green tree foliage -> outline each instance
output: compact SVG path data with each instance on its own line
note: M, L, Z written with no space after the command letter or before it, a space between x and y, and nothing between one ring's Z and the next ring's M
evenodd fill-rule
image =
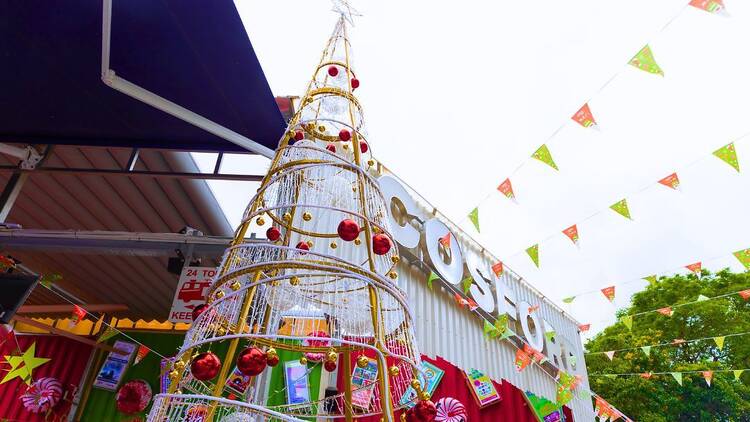
M712 384L708 386L700 373L683 375L683 386L679 385L671 375L655 375L650 379L634 376L607 377L602 374L677 372L697 370L744 369L750 367L750 335L726 338L724 349L719 349L714 341L710 340L652 348L649 357L640 349L617 352L612 362L603 354L587 355L587 363L592 389L634 420L655 422L668 421L750 421L750 371L745 371L738 382L731 372L715 373ZM621 321L607 328L589 341L586 346L587 352L599 352L671 342L676 339L688 340L746 332L750 332L750 301L745 301L737 293L728 297L675 307L671 317L655 312L634 316L631 331ZM650 311L672 305L696 301L700 294L710 298L750 288L750 273L735 274L725 270L715 274L704 271L700 278L695 275L664 277L633 296L631 306L619 312L618 317Z

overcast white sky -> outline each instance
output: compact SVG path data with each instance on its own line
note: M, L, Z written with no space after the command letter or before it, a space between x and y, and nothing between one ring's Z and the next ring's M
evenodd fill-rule
M466 0L461 2L411 1L353 1L361 13L352 34L357 74L362 84L357 93L364 106L373 154L453 220L463 220L465 229L553 300L703 260L707 269L742 268L729 253L750 246L750 178L709 155L713 150L750 131L750 49L750 2L724 0L731 17L715 16L688 6L663 32L661 28L683 9L688 0L570 1L541 0L491 2ZM336 19L327 0L264 1L235 0L274 95L301 95ZM563 123L567 125L548 143L560 172L530 160L512 178L519 204L514 204L495 192L480 206L482 233L477 235L464 217ZM535 267L524 253L516 253L625 197L629 200L634 222L609 211L579 224L580 250L561 234L540 245L541 269ZM254 183L210 182L233 226L258 185ZM595 331L614 319L614 309L600 293L579 297L569 309L581 322L592 322ZM648 41L666 77L661 78L624 65ZM225 161L223 171L256 173L265 169L266 161L254 156ZM586 130L568 119L588 99L601 130ZM679 193L658 185L633 193L676 170L684 188ZM616 307L627 306L630 295L646 283L618 286ZM742 168L750 172L750 136L736 144ZM598 88L617 73L617 77L600 93ZM200 162L210 168L214 165L205 155Z

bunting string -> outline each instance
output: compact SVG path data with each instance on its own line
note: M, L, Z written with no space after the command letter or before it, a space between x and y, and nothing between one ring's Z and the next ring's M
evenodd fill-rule
M721 345L720 349L723 349L725 339L735 337L744 336L750 334L750 331L738 333L728 334L719 336L715 336L692 339L689 340L679 339L668 342L661 343L628 348L616 349L606 351L586 352L585 355L605 355L609 353L616 353L634 350L642 350L649 356L651 348L667 347L693 343L704 341L711 340L718 344L720 343ZM649 353L646 353L644 347Z
M735 374L750 370L750 368L744 368L742 369L715 369L693 370L689 370L669 372L658 372L636 373L613 373L603 374L589 374L590 377L607 377L630 376L639 376L643 377L644 374L655 375L671 375L675 373L686 374L695 374L707 372L718 373L731 372ZM739 378L736 374L735 379Z
M520 163L507 177L508 182L528 163L530 158L534 158L544 162L556 170L558 169L550 154L549 161L546 161L536 155L543 149L549 154L548 143L554 139L568 124L568 118L578 123L583 127L588 128L596 125L588 105L591 100L598 95L626 69L630 66L634 66L640 69L645 70L651 73L657 73L643 67L652 63L640 63L645 60L640 60L634 63L644 52L647 48L650 56L650 61L658 68L654 61L649 46L651 41L648 41L640 52L618 70L584 101L582 106L575 113L571 114L553 132L545 138L538 150ZM652 35L651 39L655 38L667 29L684 11L691 4L686 4L674 15L656 32ZM478 204L474 209L475 210L489 199L492 195L494 191L490 191ZM467 216L462 222L466 220Z

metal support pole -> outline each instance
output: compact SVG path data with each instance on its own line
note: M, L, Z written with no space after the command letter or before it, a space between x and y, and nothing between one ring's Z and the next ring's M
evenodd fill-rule
M5 222L26 180L28 179L29 173L24 171L17 170L13 172L2 193L0 193L0 223Z

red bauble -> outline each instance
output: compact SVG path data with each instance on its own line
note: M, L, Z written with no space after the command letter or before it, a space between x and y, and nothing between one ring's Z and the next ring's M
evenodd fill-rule
M221 362L217 355L211 352L204 352L195 357L190 367L193 377L201 381L206 381L212 379L217 376L221 368Z
M280 361L278 355L271 355L273 356L268 356L266 362L269 367L275 367Z
M345 129L341 129L338 136L340 140L345 142L350 140L351 138L351 133L349 130Z
M144 380L140 379L136 379L125 383L118 391L115 398L117 411L127 414L132 414L142 412L148 405L152 397L152 391L148 383Z
M195 321L208 307L206 303L195 306L192 312L192 320Z
M303 140L304 138L304 132L301 130L297 130L294 135L294 140L299 141Z
M368 144L364 141L360 141L360 149L361 153L365 153L367 152L369 148Z
M256 347L249 347L240 352L237 359L237 367L239 371L245 375L251 376L255 376L263 372L267 364L267 357L265 352Z
M338 75L339 71L337 67L335 66L329 66L328 69L328 74L333 77L335 77Z
M430 400L423 400L418 402L414 408L415 414L420 422L432 422L436 419L437 410L435 404Z
M345 241L352 241L358 237L360 230L359 224L353 220L349 219L345 219L338 224L337 232L340 237Z
M272 241L276 241L280 238L281 234L280 230L273 226L267 230L266 235L268 240Z
M326 147L327 150L333 153L336 153L336 146L333 144L328 144Z
M352 89L355 89L359 87L360 85L360 81L356 78L352 78L351 81L351 85Z
M296 248L302 250L309 251L310 247L309 246L306 242L302 241L300 241L296 246Z
M329 372L331 372L335 371L337 366L336 362L328 361L327 360L324 364L324 369Z
M407 410L405 414L405 418L406 422L420 422L416 413L415 407L412 407Z
M387 253L391 248L392 244L390 238L386 235L381 233L373 236L372 241L373 248L373 252L378 255L383 255Z

